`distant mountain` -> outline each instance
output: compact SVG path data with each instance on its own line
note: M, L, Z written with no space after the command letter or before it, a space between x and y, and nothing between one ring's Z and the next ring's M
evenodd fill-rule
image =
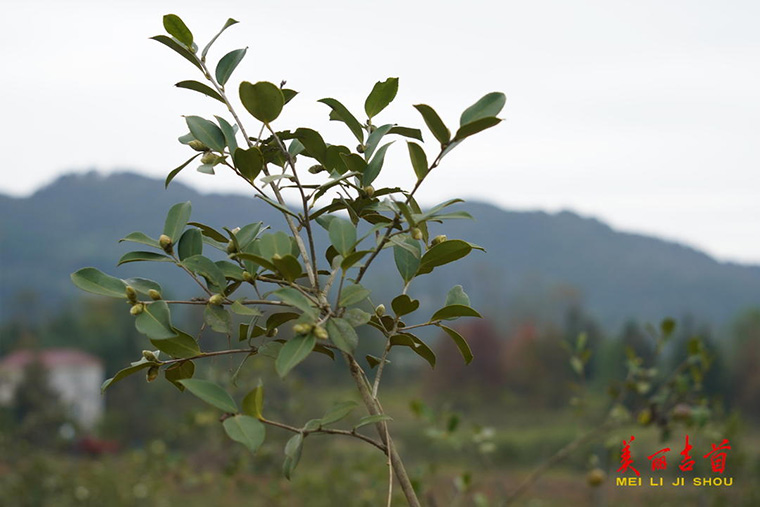
M438 294L456 283L462 283L476 305L498 316L534 311L537 307L576 293L590 313L614 331L628 318L656 321L665 316L694 315L701 321L722 325L746 307L760 305L760 267L719 262L692 248L640 235L618 232L601 222L571 213L511 212L484 203L464 203L457 206L472 213L476 221L449 221L441 229L451 238L461 238L483 246L488 253L474 252L459 264L435 270L440 276L423 276L414 285L414 295L432 309L442 302ZM153 278L180 293L193 288L189 282L163 264L143 263L114 267L119 256L135 246L116 242L136 229L156 237L160 234L167 209L174 203L189 200L193 203L193 219L216 227L237 226L258 221L283 229L284 219L260 200L238 195L203 195L175 181L166 191L159 181L128 173L107 176L92 173L65 176L26 199L0 195L0 319L7 319L29 300L28 293L38 293L38 309L54 310L62 300L81 296L71 284L68 274L84 266L94 266L121 277L140 275ZM366 285L378 287L377 295L387 297L400 282L390 255L385 256L374 275L366 279Z

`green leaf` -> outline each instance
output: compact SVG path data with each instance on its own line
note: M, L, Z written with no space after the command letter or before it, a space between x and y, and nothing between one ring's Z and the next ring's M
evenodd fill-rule
M344 164L347 168L349 172L357 173L362 174L367 168L367 163L360 155L353 153L347 154L340 154Z
M453 329L443 325L438 326L445 331L452 339L459 350L466 364L470 363L474 357L469 346L467 342L458 332Z
M408 283L416 275L421 264L420 256L421 252L421 248L417 240L408 237L403 240L403 246L399 245L394 245L394 259L398 270L404 281Z
M283 464L283 475L290 481L293 472L297 466L302 453L303 443L304 438L302 433L298 433L289 439L285 447L285 453L286 457Z
M357 235L355 226L348 220L336 217L330 222L328 230L331 243L340 254L345 257L352 251L356 243Z
M296 257L290 254L287 254L278 258L273 258L272 262L275 266L280 274L289 282L293 282L303 274L303 269Z
M376 83L365 101L365 111L368 117L372 118L378 114L394 100L398 90L398 78L388 78L387 80Z
M179 381L188 391L203 401L227 413L236 413L238 409L233 399L223 388L212 382L200 379L185 379Z
M227 238L220 232L204 224L197 222L188 222L187 225L199 228L204 236L205 236L219 242L227 242Z
M247 316L260 316L263 314L256 308L250 307L245 305L241 303L241 300L237 300L230 306L230 310L234 313L238 315Z
M133 251L124 254L117 263L117 266L127 263L142 261L149 261L170 262L173 260L166 255L153 252L139 251Z
M367 298L370 295L371 291L358 284L354 284L343 287L338 305L344 307L352 305L360 302Z
M329 410L323 416L320 420L321 425L324 426L340 421L351 413L358 405L358 403L354 401L344 401L336 404Z
M372 252L371 250L363 250L359 251L353 252L346 256L341 263L341 268L346 271L368 254Z
M411 299L409 295L403 294L398 296L393 299L391 305L394 312L396 316L400 317L414 312L419 308L420 304L419 300L415 300Z
M325 104L331 108L333 113L330 118L331 120L335 119L344 122L361 144L364 140L362 127L358 120L352 115L344 105L335 99L329 98L325 98L317 101Z
M151 339L158 340L170 339L176 337L177 333L173 328L171 321L170 311L168 305L164 300L159 300L145 305L144 310L135 319L135 326L138 331Z
M281 230L273 234L263 234L256 243L259 254L266 259L272 259L276 255L283 257L289 254L294 256L298 256L298 249L295 243L289 235Z
M419 111L428 127L442 146L447 144L451 138L450 132L433 108L425 104L420 104L413 106Z
M215 123L198 116L187 116L185 118L188 128L195 138L213 150L222 153L226 145L225 138L223 132Z
M470 306L470 300L468 296L464 291L462 285L456 285L448 292L445 303L445 306L453 305L457 305Z
M171 207L166 218L163 233L169 237L175 245L177 241L178 241L189 219L191 212L191 205L190 201L183 203L178 203Z
M159 241L148 236L141 232L132 232L123 238L119 240L119 243L126 241L139 243L147 245L156 248L160 248Z
M164 370L165 378L181 391L185 391L185 387L178 382L181 380L192 378L195 372L195 364L191 361L185 361L171 366Z
M415 336L407 333L401 333L403 334L398 334L391 337L390 342L391 346L406 346L412 349L417 354L424 359L430 364L431 368L435 368L436 357L433 351L423 342Z
M213 261L202 255L194 255L183 260L181 264L189 270L197 275L203 276L214 288L220 291L226 286L226 278L221 270Z
M429 168L426 155L422 147L416 143L412 142L407 143L409 153L413 168L418 180L422 180L427 174Z
M369 136L365 145L365 149L364 156L366 160L369 160L374 152L380 141L392 128L394 126L392 124L388 124L376 128Z
M246 446L252 453L256 452L263 442L265 438L265 425L255 418L245 415L235 415L224 420L223 427L229 438Z
M316 342L316 338L312 333L304 335L297 335L286 342L283 346L275 361L275 368L280 377L284 377L297 365L304 360L312 351Z
M79 270L71 274L71 280L78 288L91 293L107 296L121 298L126 298L126 285L124 281L106 274L95 268L87 267Z
M399 135L410 138L415 139L421 142L424 142L422 135L421 130L412 128L398 126L394 126L388 133L391 134Z
M243 399L241 403L242 412L247 415L260 419L262 415L264 395L264 388L260 381L259 385L247 394Z
M204 311L204 320L214 331L225 334L229 334L232 332L231 323L231 318L229 312L222 307L210 304L206 304Z
M327 147L321 135L314 130L307 128L298 128L294 133L295 138L300 141L304 148L308 151L308 155L325 165L327 165Z
M201 352L198 344L194 338L190 335L181 331L177 331L177 336L167 339L150 339L153 346L157 349L173 358L188 358L198 356Z
M204 84L197 81L191 80L185 80L175 84L176 87L190 90L195 91L217 100L224 103L224 99L212 88Z
M362 184L365 186L371 185L374 180L376 179L380 172L384 163L385 154L390 145L394 143L392 141L380 147L368 164L367 167L362 175Z
M475 317L482 318L482 316L475 310L471 307L459 304L452 305L448 305L440 309L434 313L430 320L431 322L441 320L445 320L454 319L460 317Z
M163 44L176 52L195 66L200 70L203 71L203 70L200 64L196 59L195 55L186 48L171 38L164 35L160 35L149 38Z
M250 114L263 123L268 124L277 118L281 112L284 105L284 97L280 89L275 85L269 82L258 82L255 84L245 81L240 84L239 93L241 101Z
M172 14L163 15L163 25L167 32L180 42L186 46L191 47L193 43L193 36L191 32L182 20L176 15Z
M358 336L350 323L342 318L331 318L326 322L325 327L332 342L341 350L350 354L354 352L358 344Z
M291 320L297 319L300 315L296 313L292 312L283 312L281 313L275 313L269 316L266 323L266 329L268 332Z
M101 386L101 393L103 393L113 384L120 381L129 376L151 366L156 364L142 357L139 361L131 363L130 366L119 371L112 377L103 382ZM156 356L158 356L158 351L155 351Z
M165 180L165 188L168 188L169 183L188 165L194 160L202 154L198 153L176 168L171 171Z
M184 260L195 255L201 255L202 253L203 245L202 234L200 230L196 228L190 228L183 233L179 240L177 248L178 255L180 260Z
M216 118L224 135L226 144L229 149L229 153L233 155L233 161L234 159L234 154L238 147L236 139L236 128L232 126L229 122L223 118L215 115L215 119Z
M239 148L234 151L233 156L233 161L235 166L240 172L243 177L250 182L254 183L256 178L264 167L264 159L263 155L258 147L253 146L247 149Z
M369 364L370 368L374 368L378 365L379 365L381 361L380 358L370 355L366 355L365 358Z
M202 164L196 168L197 172L210 175L215 175L215 171L212 164Z
M493 92L485 95L474 104L466 109L462 114L460 118L460 127L487 117L494 117L500 113L506 102L506 97L503 93L497 92Z
M352 429L355 430L368 425L375 424L385 421L390 421L394 420L387 414L375 414L362 417L359 421Z
M453 140L458 142L468 137L499 124L501 119L493 117L486 117L464 125L458 129Z
M216 67L215 74L218 83L223 87L227 82L238 65L245 55L248 48L244 48L231 51L221 58Z
M203 49L201 58L205 61L205 59L209 50L212 45L223 32L228 28L233 25L239 23L232 18L228 18L228 19L222 28L211 40Z
M419 272L419 274L425 274L431 272L434 268L457 260L469 254L472 250L472 246L467 242L460 240L448 240L437 244L428 250L422 257Z
M358 308L350 308L345 311L343 315L343 319L350 324L354 328L368 323L371 318L371 314L362 310Z

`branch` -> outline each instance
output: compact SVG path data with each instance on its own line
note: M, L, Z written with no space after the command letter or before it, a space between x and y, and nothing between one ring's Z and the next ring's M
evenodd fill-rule
M374 446L380 450L385 454L387 454L387 449L384 444L364 435L358 433L354 430L351 431L325 428L318 428L314 430L304 430L282 423L259 417L259 420L263 423L295 433L300 433L305 436L312 433L317 433L341 435L357 438Z

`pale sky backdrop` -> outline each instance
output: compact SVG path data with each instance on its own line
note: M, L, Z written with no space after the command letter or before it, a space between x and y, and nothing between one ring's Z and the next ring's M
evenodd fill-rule
M203 79L194 67L148 37L163 32L161 15L172 12L182 16L203 46L230 16L242 22L226 32L209 55L214 61L231 49L251 47L231 81L288 80L288 86L301 92L276 124L280 129L304 126L328 130L327 142L347 144L352 140L346 128L327 120L328 108L315 100L328 96L338 98L358 115L374 82L390 76L401 77L397 100L377 119L425 128L411 104L430 103L453 128L462 110L488 91L504 91L508 98L501 125L465 143L452 152L419 194L424 204L455 196L488 201L511 209L571 210L606 221L616 228L675 240L701 249L723 260L760 264L760 1L481 1L202 1L81 1L3 0L0 32L2 93L0 99L3 164L0 193L26 196L68 171L129 169L160 178L189 156L175 138L186 132L182 114L224 114L215 101L171 85L185 79ZM380 182L413 180L403 142L397 142ZM234 180L186 171L177 179L205 191L235 191Z

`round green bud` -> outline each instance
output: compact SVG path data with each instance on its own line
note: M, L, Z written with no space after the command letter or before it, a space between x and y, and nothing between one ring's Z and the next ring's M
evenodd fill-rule
M598 487L603 483L606 478L606 474L601 468L595 468L588 472L586 479L589 486L594 487Z
M213 305L218 306L222 305L224 297L220 294L214 294L208 300L209 304Z
M437 235L431 242L431 246L434 246L443 242L447 240L447 236L445 235Z
M201 163L204 164L213 164L217 160L217 156L213 153L210 151L206 151L208 152L205 152L201 159Z
M137 293L135 289L131 286L127 285L125 289L125 292L127 297L130 302L135 303L137 300Z
M363 144L359 144L356 148L356 151L361 154L362 154L365 152L365 148Z
M146 378L147 382L151 382L153 381L158 377L159 373L159 367L157 366L151 366L148 370L146 374Z
M237 252L237 248L234 241L230 240L227 245L226 250L228 254L232 254Z
M243 271L242 278L243 276L244 281L251 283L255 280L254 279L253 275L247 271Z
M293 326L293 332L296 334L301 335L309 333L312 329L314 327L310 324L304 323L298 323Z
M161 300L162 298L161 294L156 290L151 288L148 292L149 297L154 301Z
M312 174L317 174L323 171L325 171L325 167L320 164L319 164L311 166L308 170L308 172Z
M270 330L266 333L267 338L268 337L273 337L277 336L278 332L279 332L278 328L274 328Z
M142 352L142 356L147 360L153 362L158 362L158 359L152 351L148 350L143 350Z
M278 254L274 254L272 257L273 262L274 261L283 259L282 258L282 256Z
M371 198L374 194L375 191L374 188L370 185L363 187L363 191L366 196Z
M209 147L205 145L205 144L198 140L193 140L188 143L188 144L193 150L201 152L208 151L209 151Z
M384 304L379 304L375 309L375 314L380 317L381 316L383 316L386 312L386 308L385 308Z
M131 315L136 316L144 312L144 306L141 302L137 304L133 305L130 310Z
M314 329L314 334L316 338L326 340L329 336L326 330L321 326L316 326Z
M414 227L411 231L411 235L413 239L417 240L421 240L423 239L423 235L422 231L418 228Z
M159 238L159 244L160 246L165 252L170 253L172 252L172 241L170 237L168 235L162 234Z

